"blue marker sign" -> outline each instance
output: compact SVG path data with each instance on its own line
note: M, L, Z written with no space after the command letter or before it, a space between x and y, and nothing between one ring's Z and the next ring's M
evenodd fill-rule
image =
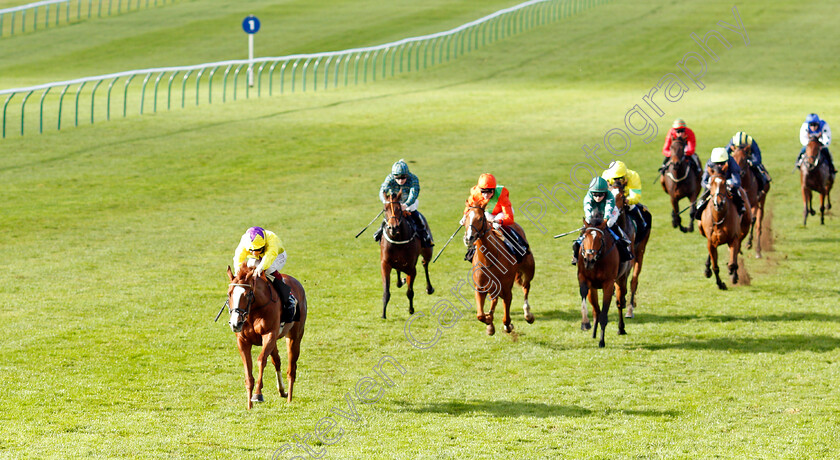
M248 34L254 34L258 32L260 28L260 21L256 16L250 15L243 20L242 25L243 30Z

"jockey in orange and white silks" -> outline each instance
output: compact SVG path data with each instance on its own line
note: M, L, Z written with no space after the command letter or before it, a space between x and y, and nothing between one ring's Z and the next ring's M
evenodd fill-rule
M255 276L260 276L264 273L273 277L272 284L277 291L283 304L283 317L280 321L287 322L291 321L295 313L297 301L291 293L291 289L283 282L280 272L287 260L285 249L281 240L276 234L261 227L251 227L242 236L234 254L233 261L236 272L243 263L250 258L256 260Z
M484 206L486 220L491 223L493 228L503 233L506 237L505 244L510 244L507 239L513 239L518 247L524 250L518 254L522 255L529 252L527 241L516 230L507 228L515 223L513 209L509 196L508 188L497 184L495 177L491 174L485 173L480 176L477 184L471 188L467 202L467 206L476 207ZM464 259L471 262L476 246L470 246ZM459 224L464 225L467 217L463 216Z

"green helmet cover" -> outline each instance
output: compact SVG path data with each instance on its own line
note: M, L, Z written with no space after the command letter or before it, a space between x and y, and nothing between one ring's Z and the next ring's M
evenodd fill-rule
M402 159L393 164L392 169L392 175L397 176L401 176L409 174L409 168L406 162Z
M606 180L601 177L596 177L592 179L589 185L589 192L608 192L608 184Z

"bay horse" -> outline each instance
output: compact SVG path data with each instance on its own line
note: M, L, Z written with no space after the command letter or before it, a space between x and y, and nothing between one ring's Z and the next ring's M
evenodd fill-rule
M493 316L499 297L503 300L504 308L503 326L505 332L510 333L514 329L510 315L510 308L512 300L512 289L514 281L522 287L524 296L524 320L530 324L535 322L528 299L531 281L535 272L535 264L533 254L520 249L515 242L511 243L522 251L517 259L506 247L503 238L511 239L501 230L495 230L485 215L486 200L479 206L471 206L468 202L464 212L465 234L463 239L465 246L476 246L471 270L477 305L477 319L486 324L486 334L491 335L495 334ZM527 243L524 230L515 223L508 227L509 231L515 231ZM484 313L484 302L489 293L491 297L491 305L489 313Z
M616 247L617 243L608 229L600 213L596 212L591 215L589 224L583 219L583 238L577 264L577 274L581 299L581 309L583 320L581 326L582 330L587 330L591 327L587 315L587 301L591 306L596 325L593 329L593 339L597 338L598 324L601 328L601 338L599 342L599 347L605 347L605 341L604 336L608 318L609 307L616 288L616 280L619 275L620 258ZM619 334L626 334L623 315L619 315ZM603 291L602 305L599 307L598 288Z
M392 268L397 271L397 288L407 284L406 294L409 301L409 315L414 314L413 300L414 296L413 286L416 275L416 264L420 254L423 258L422 264L425 272L427 294L434 294L434 289L430 282L428 265L432 255L432 248L422 248L419 236L407 217L407 212L403 212L400 200L401 192L394 194L388 194L384 205L385 225L380 243L380 258L383 287L383 294L382 319L386 318L387 305L390 299L390 276ZM405 281L401 277L401 272L406 274Z
M800 173L801 187L804 204L803 219L803 226L806 226L808 214L815 215L815 211L812 205L812 190L820 194L820 223L824 225L824 212L826 208L831 210L830 193L833 183L833 177L831 176L827 162L821 161L821 152L823 145L818 139L811 139L806 148L804 157L800 165Z
M287 402L291 402L296 374L297 363L300 353L300 346L304 331L308 308L305 291L299 281L288 275L282 275L284 281L290 288L296 299L300 317L298 321L281 323L282 304L279 296L265 276L255 277L256 259L250 258L240 266L238 273L234 276L229 265L226 272L230 281L228 289L229 325L236 334L236 343L244 366L247 398L247 408L251 410L253 402L263 402L263 373L270 355L278 378L277 388L281 396L287 398ZM276 341L284 336L286 340L288 361L287 371L288 393L284 391L281 373L281 361ZM258 359L258 376L255 382L252 372L252 362L251 349L254 345L262 347Z
M652 230L649 227L641 238L642 229L635 228L634 223L629 217L630 210L623 192L625 184L616 184L612 188L617 191L615 198L620 214L617 224L624 230L631 242L631 251L634 255L634 259L621 264L617 281L617 299L616 303L621 315L626 305L627 279L630 278L630 289L631 297L630 304L625 317L633 318L636 305L635 299L639 276L642 268L647 244ZM645 222L649 225L653 222Z
M747 249L752 248L753 237L755 233L756 245L756 258L761 258L761 243L762 223L766 198L770 188L770 182L765 182L760 190L759 187L759 182L754 173L748 160L751 156L751 145L747 145L742 148L734 144L732 156L735 160L740 168L741 172L741 180L742 186L749 200L751 207L752 218L750 224L749 236L746 244Z
M682 226L679 207L679 201L684 198L688 198L691 203L690 216L694 216L695 208L695 202L701 190L701 178L692 164L693 160L685 155L685 150L686 141L680 138L672 140L670 148L670 159L664 172L660 177L660 182L664 190L670 197L672 208L672 226L675 228L679 227L682 232L694 232L694 217L690 217L688 228Z
M707 238L707 244L709 255L705 264L705 276L710 279L713 268L718 288L722 290L727 289L726 284L720 279L717 247L725 244L729 246L729 260L728 269L733 285L738 283L738 263L737 258L740 251L742 241L748 233L751 220L751 209L749 201L742 189L737 190L742 195L745 205L745 211L739 221L738 211L727 191L725 174L719 165L709 169L710 174L709 183L710 202L703 211L699 228L701 234Z

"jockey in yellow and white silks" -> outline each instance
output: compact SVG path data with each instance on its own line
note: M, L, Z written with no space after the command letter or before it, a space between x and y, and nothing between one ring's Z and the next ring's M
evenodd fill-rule
M261 227L251 227L242 236L234 254L233 263L237 273L240 266L249 258L254 258L258 263L254 275L259 276L264 273L273 277L272 284L279 295L283 304L283 313L281 321L290 322L295 313L297 301L291 293L291 289L283 282L280 272L286 262L286 252L282 242L276 234Z

